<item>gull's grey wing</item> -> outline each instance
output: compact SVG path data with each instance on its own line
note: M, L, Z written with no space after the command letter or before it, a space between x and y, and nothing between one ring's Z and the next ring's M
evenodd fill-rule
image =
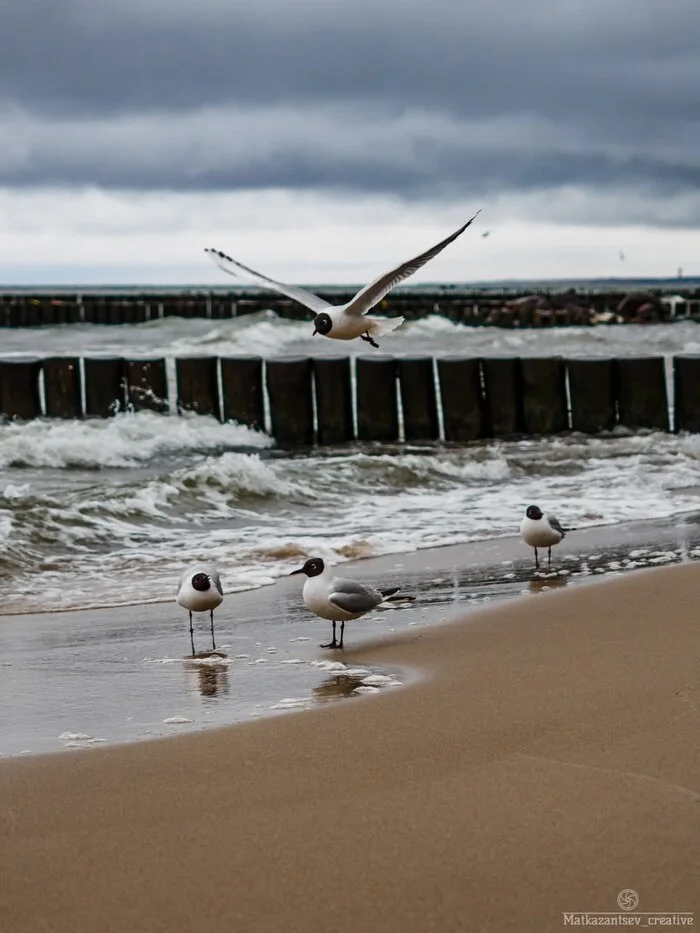
M465 224L452 234L428 250L385 273L358 292L345 308L346 313L358 315L362 315L366 313L380 301L393 287L412 275L462 234L478 215L480 211Z
M359 613L369 611L377 606L383 600L380 592L359 582L345 578L334 578L331 585L332 591L328 598L330 603L349 613Z
M551 527L556 531L560 533L564 536L566 535L566 531L556 517L551 515L547 515L547 519Z
M219 250L208 248L204 248L206 252L220 269L230 275L238 277L238 270L242 271L246 277L252 280L260 287L279 292L287 297L300 303L315 313L326 311L332 305L313 293L303 288L279 282L268 277L242 264Z
M220 594L223 596L223 591L220 577L219 573L216 569L210 568L208 572L211 580L214 585Z

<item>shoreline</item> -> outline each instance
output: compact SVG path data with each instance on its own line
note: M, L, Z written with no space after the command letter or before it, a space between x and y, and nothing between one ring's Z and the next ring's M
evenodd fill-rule
M181 736L178 741L135 743L66 756L48 755L0 762L4 842L0 851L8 924L20 929L145 931L316 930L490 930L545 931L562 929L565 911L617 911L616 893L627 886L639 892L640 910L699 911L696 864L700 853L700 757L697 744L698 678L695 598L700 568L692 563L605 580L605 584L548 592L542 599L510 601L438 626L383 638L346 650L349 661L401 664L433 673L408 687L354 703Z
M429 545L409 551L390 552L346 559L338 562L338 568L366 567L370 573L394 566L423 564L422 556L439 567L453 565L460 559L464 562L477 553L501 551L514 561L520 559L528 550L518 534L505 534L449 544ZM696 508L690 508L670 515L651 519L635 519L624 521L601 522L570 530L567 535L567 545L571 540L571 535L582 536L585 544L592 542L607 545L625 543L637 543L642 539L645 546L678 540L679 534L673 530L689 524L700 523L700 511ZM89 605L4 612L0 606L0 626L5 618L116 610L144 606L163 606L172 604L173 599L169 597L123 602L97 603ZM232 590L225 594L230 600L277 586L287 577L283 572L269 583ZM304 558L301 554L298 562L303 563Z
M387 611L378 611L349 626L345 653L319 650L330 626L304 609L298 577L282 578L274 585L229 595L216 615L217 644L228 656L214 665L191 660L187 654L186 617L174 602L95 610L4 616L0 621L5 715L0 723L0 759L143 742L163 736L188 734L360 699L362 694L389 692L407 680L408 672L387 658L385 664L354 664L353 652L378 640L390 643L397 632L427 632L454 618L471 617L482 607L547 597L552 590L578 590L581 583L614 576L627 577L630 569L691 562L700 558L700 525L686 517L681 521L597 527L574 533L559 547L552 570L534 574L528 551L517 538L499 539L342 563L340 573L377 585L396 585L417 598L412 603ZM197 648L206 648L205 624L200 620L195 623Z

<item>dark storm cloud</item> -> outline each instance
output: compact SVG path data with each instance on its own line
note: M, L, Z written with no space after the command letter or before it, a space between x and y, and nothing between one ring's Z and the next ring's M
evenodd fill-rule
M335 3L316 0L242 2L161 0L29 0L3 11L0 65L0 121L10 148L0 152L0 185L80 185L181 190L268 187L337 188L412 196L451 196L467 187L470 192L517 192L568 185L588 187L644 186L660 197L698 188L700 58L695 50L700 17L697 0L578 0L468 4L455 0Z

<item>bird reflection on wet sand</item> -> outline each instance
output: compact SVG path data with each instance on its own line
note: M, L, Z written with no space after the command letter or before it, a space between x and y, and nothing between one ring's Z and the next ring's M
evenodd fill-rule
M215 697L221 694L228 694L229 690L228 665L224 661L226 655L222 652L203 652L194 659L186 659L183 664L188 675L188 679L192 684L196 683L197 691L204 697ZM207 663L198 663L198 659L212 659Z
M353 694L355 690L363 685L363 680L367 675L366 673L361 676L342 674L332 676L313 689L313 698L320 702L327 702L347 697Z

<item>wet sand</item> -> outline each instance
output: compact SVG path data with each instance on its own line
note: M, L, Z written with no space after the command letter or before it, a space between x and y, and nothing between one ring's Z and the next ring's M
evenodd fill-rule
M330 636L330 625L314 617L302 604L302 580L295 576L257 590L228 594L216 614L217 645L229 656L210 665L210 657L197 664L190 660L186 613L175 602L0 617L0 757L64 750L180 734L339 701L407 682L407 672L390 665L344 663L318 646ZM347 645L355 647L405 630L434 627L460 613L469 614L483 606L524 595L537 599L553 588L576 587L595 577L700 558L700 528L696 515L682 515L672 521L638 522L575 531L555 551L553 566L535 575L531 551L517 538L502 538L342 564L342 572L380 586L397 585L416 599L398 610L378 611L347 627ZM205 615L195 619L197 649L209 646L209 618Z
M544 931L564 929L563 914L578 911L618 911L616 896L624 887L638 891L640 911L700 911L700 807L700 624L696 610L700 565L693 563L632 574L502 604L440 627L407 632L345 652L347 662L400 665L423 671L426 677L409 687L314 711L154 742L0 762L2 916L4 929L22 931L164 931L453 931Z

